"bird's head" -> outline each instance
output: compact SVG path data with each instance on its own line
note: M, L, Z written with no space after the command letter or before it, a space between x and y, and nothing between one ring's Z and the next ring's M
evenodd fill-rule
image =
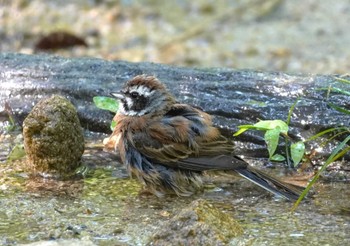
M149 114L158 114L163 112L167 110L175 101L174 97L168 92L166 88L158 79L153 76L139 75L128 81L120 92L115 93L111 93L111 95L118 99L121 103L119 109L119 113L129 116L141 116Z

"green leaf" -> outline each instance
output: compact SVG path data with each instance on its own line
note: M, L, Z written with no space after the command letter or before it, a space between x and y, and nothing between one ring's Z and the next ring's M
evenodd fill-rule
M12 149L7 158L7 162L10 162L21 159L23 157L26 155L24 148L24 145L22 144L16 144Z
M117 124L117 122L113 120L112 121L110 127L111 130L113 131Z
M238 127L241 128L236 132L232 135L234 136L237 136L248 130L250 128L242 128Z
M280 132L286 134L288 133L288 126L285 121L279 120L266 120L262 121L257 122L259 123L254 124L254 127L259 130L269 130L279 128Z
M237 127L240 129L255 129L257 128L253 125L241 125Z
M97 107L106 110L108 110L115 113L118 111L119 103L116 99L110 97L100 96L95 96L94 98L93 96L93 101Z
M267 130L264 136L265 141L267 144L267 146L269 154L270 159L272 158L275 152L278 145L279 138L280 134L280 129L278 126L277 128L269 130Z
M295 168L299 163L304 155L305 151L305 146L304 142L300 141L299 142L293 143L291 146L291 157L293 161L294 165Z
M275 161L284 161L285 159L285 157L279 154L277 154L273 155L270 159L270 160Z
M258 129L253 125L241 125L237 127L240 129L235 133L234 132L233 136L237 136L250 129L256 130L260 130Z
M267 103L265 102L253 100L250 100L246 102L247 105L251 105L261 107L266 107L267 105Z

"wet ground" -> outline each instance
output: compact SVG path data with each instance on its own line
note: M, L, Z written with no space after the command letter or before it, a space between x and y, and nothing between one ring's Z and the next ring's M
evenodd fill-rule
M84 156L84 165L87 169L80 169L86 178L73 181L57 181L31 177L26 170L25 159L9 162L5 160L11 146L21 142L17 132L2 138L1 144L0 181L0 245L9 245L57 239L80 239L79 243L86 242L101 245L144 245L152 234L161 228L163 224L196 199L204 199L239 221L244 230L244 235L232 242L234 246L238 242L245 245L345 245L350 239L350 209L348 184L340 183L318 183L314 189L314 196L301 204L295 213L290 212L292 203L274 197L247 181L239 179L223 179L219 182L213 177L209 178L204 191L191 197L184 198L172 196L158 198L143 192L137 181L129 178L124 169L116 160L116 154L104 152L101 147L103 135L88 134ZM281 168L264 170L281 175Z

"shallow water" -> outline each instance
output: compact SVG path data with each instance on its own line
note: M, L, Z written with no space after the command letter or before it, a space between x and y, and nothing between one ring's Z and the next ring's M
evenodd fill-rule
M208 183L202 193L186 198L171 196L158 198L143 192L138 182L129 178L121 165L115 161L116 155L104 152L100 146L104 135L88 135L87 140L87 149L84 155L84 165L89 168L83 170L86 178L74 181L58 181L30 177L26 171L25 160L9 162L4 161L5 150L0 153L0 245L9 245L56 239L73 239L90 240L99 245L144 245L152 234L161 228L163 224L196 199L204 199L239 221L244 229L244 235L231 243L235 245L238 241L244 245L345 245L350 239L350 209L348 184L340 183L320 183L316 185L313 197L302 203L295 213L289 212L293 204L274 197L245 180L230 180L217 182L217 178ZM13 134L3 138L0 145L2 150L8 149L19 139Z

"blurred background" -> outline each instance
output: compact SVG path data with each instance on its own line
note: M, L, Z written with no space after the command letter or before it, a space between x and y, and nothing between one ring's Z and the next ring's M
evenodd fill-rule
M342 74L350 72L350 2L346 0L295 0L291 1L275 0L178 0L174 1L152 0L22 0L0 0L0 52L18 52L30 54L39 53L50 53L68 57L96 57L111 60L120 59L135 62L146 61L170 64L180 66L205 67L225 67L241 69L251 69L273 71L282 71L296 73Z

